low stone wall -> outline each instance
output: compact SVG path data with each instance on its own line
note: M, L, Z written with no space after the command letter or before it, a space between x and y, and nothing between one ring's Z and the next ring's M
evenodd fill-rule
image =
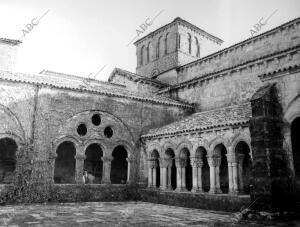
M98 184L100 185L94 184L87 185L69 184L56 184L51 186L49 202L77 202L100 201L118 201L137 200L137 192L135 188L131 186L125 185L104 185Z
M239 211L244 207L251 205L250 196L244 195L237 196L225 194L218 194L214 195L205 193L206 194L202 194L187 192L188 193L182 192L173 192L171 191L165 192L157 190L145 189L140 189L139 192L142 201L148 202L155 203L170 205L185 207L201 209L205 209L227 211Z

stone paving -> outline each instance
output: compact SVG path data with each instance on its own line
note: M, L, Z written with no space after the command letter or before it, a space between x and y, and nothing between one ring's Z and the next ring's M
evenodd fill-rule
M145 227L149 226L227 226L262 226L262 223L237 223L234 213L193 209L170 206L140 202L90 202L88 203L80 203L42 204L29 205L7 206L0 207L0 226L69 226L67 227L76 226L141 226ZM263 226L298 226L300 223L278 223L270 224Z

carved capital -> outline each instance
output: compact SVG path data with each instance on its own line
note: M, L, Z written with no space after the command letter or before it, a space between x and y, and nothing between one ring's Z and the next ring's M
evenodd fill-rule
M159 159L160 163L160 167L165 168L167 168L169 164L170 160L171 159L166 158L168 159L164 158L160 158L162 159Z
M201 158L197 158L193 157L192 159L191 157L191 163L192 167L197 168L201 168L203 166L203 162Z
M182 167L180 168L185 168L187 164L187 159L176 158L175 160L176 164L176 167L178 168Z
M84 160L86 157L86 155L80 154L76 154L75 157L76 160Z
M133 157L130 157L126 158L126 159L128 163L132 163L136 161L137 160Z
M216 167L220 166L221 162L221 157L217 156L209 156L208 158L208 162L210 166Z
M103 162L111 162L113 159L113 157L111 156L104 156L101 158Z
M236 163L237 162L237 158L235 154L227 154L226 157L227 155L227 159L228 163Z

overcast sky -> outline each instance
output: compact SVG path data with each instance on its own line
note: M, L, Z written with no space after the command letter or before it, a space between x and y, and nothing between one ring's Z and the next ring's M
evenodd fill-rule
M0 0L0 37L18 39L25 35L22 39L23 43L20 46L17 70L21 72L38 73L44 69L84 76L103 70L97 75L97 79L106 80L114 67L118 67L135 72L136 62L135 45L126 46L137 34L136 30L147 18L151 18L160 13L151 25L139 38L170 22L176 17L180 17L216 36L224 40L222 48L226 47L247 38L251 37L250 29L262 18L266 19L271 16L266 24L258 31L261 33L300 16L300 0L294 0L198 0L147 0L119 0L25 0ZM26 25L32 22L36 23L35 18L40 18L43 14L44 16L39 22L29 33L25 33Z

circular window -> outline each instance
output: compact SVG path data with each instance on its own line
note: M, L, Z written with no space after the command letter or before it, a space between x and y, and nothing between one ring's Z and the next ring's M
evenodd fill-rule
M87 128L85 124L80 124L77 128L77 133L81 136L82 136L86 135L87 131Z
M113 135L113 131L111 127L109 126L104 129L104 134L107 138L111 138Z
M100 114L95 114L91 117L93 118L91 119L93 124L96 126L100 125L101 121L101 119Z

